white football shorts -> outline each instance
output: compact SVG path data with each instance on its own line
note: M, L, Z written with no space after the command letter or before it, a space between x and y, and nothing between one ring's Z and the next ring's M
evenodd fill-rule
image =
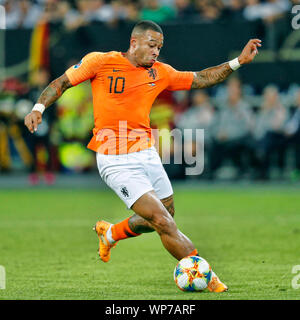
M96 154L97 164L100 176L104 181L120 198L126 205L128 209L144 194L152 190L154 190L158 198L161 199L167 198L173 194L173 190L169 179L164 169L160 158L155 148L151 146L151 148L137 152L118 155L106 155L98 153Z

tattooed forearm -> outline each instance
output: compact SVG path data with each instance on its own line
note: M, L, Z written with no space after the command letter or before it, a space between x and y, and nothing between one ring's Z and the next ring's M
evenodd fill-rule
M65 74L51 82L45 89L42 93L37 102L43 104L47 107L54 103L68 88L72 87L72 85L66 75L67 74Z
M227 62L220 65L208 68L201 71L197 72L194 73L194 77L192 85L192 88L206 88L212 86L225 80L233 71L230 67L228 62Z

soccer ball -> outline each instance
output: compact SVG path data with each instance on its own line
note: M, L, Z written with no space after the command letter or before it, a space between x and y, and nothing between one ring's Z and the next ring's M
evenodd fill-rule
M174 273L174 280L179 289L183 291L202 291L207 288L208 283L211 279L212 271L210 266L206 260L198 256L189 256L179 261L175 268Z

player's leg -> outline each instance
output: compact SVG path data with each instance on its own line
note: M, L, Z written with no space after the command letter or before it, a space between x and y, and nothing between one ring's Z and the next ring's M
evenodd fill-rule
M172 222L172 224L176 226L175 222L173 221L174 209L173 192L171 184L161 162L158 154L154 148L134 154L127 155L127 158L131 163L137 159L138 163L128 171L128 177L123 165L121 174L117 174L116 165L110 161L114 159L111 157L108 158L102 155L96 156L100 174L108 185L113 189L126 204L128 208L134 209L137 201L141 201L142 196L148 192L154 189L155 193L155 200L159 202L160 207ZM139 214L134 215L116 224L112 225L104 221L99 221L96 226L96 230L99 236L102 235L108 239L108 246L102 244L102 247L108 247L103 256L100 252L100 257L104 262L109 260L107 255L110 250L109 246L120 240L140 235L141 233L150 232L155 230L149 221ZM120 186L126 185L126 198L120 191ZM105 174L105 168L114 168L113 174ZM117 160L117 165L120 165L120 159ZM144 193L139 193L143 188ZM101 252L101 242L100 244L100 250ZM143 169L140 172L139 168Z
M151 223L136 213L128 218L118 223L114 224L109 223L105 221L98 221L94 229L95 229L97 233L100 238L99 253L101 259L105 262L109 261L110 257L110 251L116 244L120 240L121 240L138 236L143 233L147 233L155 231ZM163 205L172 219L175 213L174 206L173 195L169 196L160 200ZM196 251L192 253L196 254Z
M101 259L105 262L109 261L110 257L110 252L111 248L115 246L118 241L121 240L138 236L143 233L155 232L155 230L148 221L143 218L136 213L130 217L125 219L118 223L114 224L109 223L105 221L98 221L94 229L100 237L99 254ZM160 200L172 217L174 216L174 208L173 195L168 197Z
M180 242L179 247L183 244L187 249L183 250L177 255L177 259L182 256L187 255L197 255L197 251L195 248L192 252L188 252L194 247L190 240L178 230L173 219L175 213L172 187L168 177L163 167L157 152L150 151L152 154L152 161L146 163L152 185L155 191L155 196L159 198L166 210L162 210L161 204L158 209L163 211L163 216L168 218L165 224L172 216L172 224L166 227L167 235L160 234L163 243L166 248L171 247L171 251L174 245L177 245L176 240ZM208 289L213 292L222 292L227 290L227 286L221 282L217 275L212 271L212 278L208 285ZM144 227L151 226L151 221L145 219L136 214L128 221L136 222L132 227L133 230L142 232L141 225ZM144 207L148 207L146 203L136 202L131 209L137 209L137 205L141 206L142 211ZM168 233L168 228L176 230L177 238L175 235L175 240ZM142 196L140 200L144 200L147 198ZM159 205L159 204L156 200L156 204ZM175 256L176 258L176 254L172 253Z
M100 240L99 247L99 255L102 261L107 262L110 260L110 250L115 247L118 241L138 236L144 233L154 232L155 230L148 221L143 218L135 213L135 214L115 224L110 223L102 220L97 222L94 228L98 235ZM171 211L174 212L174 210Z
M113 245L116 241L130 237L130 233L134 236L138 235L139 233L157 231L165 248L177 259L179 260L184 257L191 254L196 255L197 251L191 241L183 234L178 230L175 222L172 216L163 204L168 206L169 210L174 214L173 197L164 198L164 203L158 199L154 191L149 191L143 195L133 204L132 209L136 214L118 224L112 225L109 226L106 222L101 221L96 227L96 229L107 227L110 227L102 233L106 237L106 241Z
M179 260L188 255L197 253L193 244L189 238L179 231L173 218L169 213L153 191L150 191L142 196L133 204L132 209L135 213L146 220L155 230L159 235L164 246L175 258Z
M114 225L104 221L98 221L96 225L96 230L100 240L99 256L105 262L109 261L111 248L116 245L116 240L137 236L141 233L156 230L161 238L163 244L166 248L175 258L180 259L188 255L197 255L197 251L191 241L178 230L173 218L174 212L173 190L170 182L164 170L159 157L157 153L149 150L147 157L150 153L150 162L140 158L144 153L139 154L139 162L134 164L135 155L128 155L129 159L126 164L120 158L115 162L114 157L106 157L98 154L97 161L100 174L103 179L117 194L125 203L127 206L135 211L134 215ZM218 277L214 275L212 280L209 285L209 290L217 292L225 291L227 287L219 281ZM144 163L142 169L140 169L140 163ZM145 170L150 173L145 175Z
M145 233L154 232L155 230L148 221L143 218L137 214L135 213L134 215L129 218L128 224L130 229L134 232L138 234ZM170 196L160 200L171 216L174 217L175 211L174 206L173 195Z
M163 199L161 199L161 201L164 206L172 217L174 217L175 213L174 203L173 194L172 195Z
M148 159L148 151L142 151L123 155L115 155L107 156L103 154L97 154L97 163L99 171L101 177L110 188L114 190L119 197L126 205L128 209L131 209L133 204L144 194L154 189L145 170L144 164ZM149 223L142 218L136 215L134 215L114 225L102 220L97 222L94 228L98 235L99 239L99 254L101 259L105 262L109 261L111 248L115 245L117 241L138 236L142 232L152 231L153 229ZM140 230L135 230L133 226L140 225Z
M146 172L148 172L148 176L155 192L155 193L169 213L173 217L175 212L174 208L173 191L171 184L161 162L161 160L155 148L150 148L152 149L147 150L147 159L143 162ZM136 213L129 219L129 225L132 231L139 233L153 232L154 230L150 223Z

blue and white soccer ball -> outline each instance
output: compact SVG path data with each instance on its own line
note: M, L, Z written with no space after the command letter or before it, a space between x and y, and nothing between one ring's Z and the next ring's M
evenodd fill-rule
M194 291L202 291L207 288L207 286L212 276L212 271L210 266L206 260L198 256L189 256L179 261L175 268L174 273L174 279L176 284L180 290L193 292Z

